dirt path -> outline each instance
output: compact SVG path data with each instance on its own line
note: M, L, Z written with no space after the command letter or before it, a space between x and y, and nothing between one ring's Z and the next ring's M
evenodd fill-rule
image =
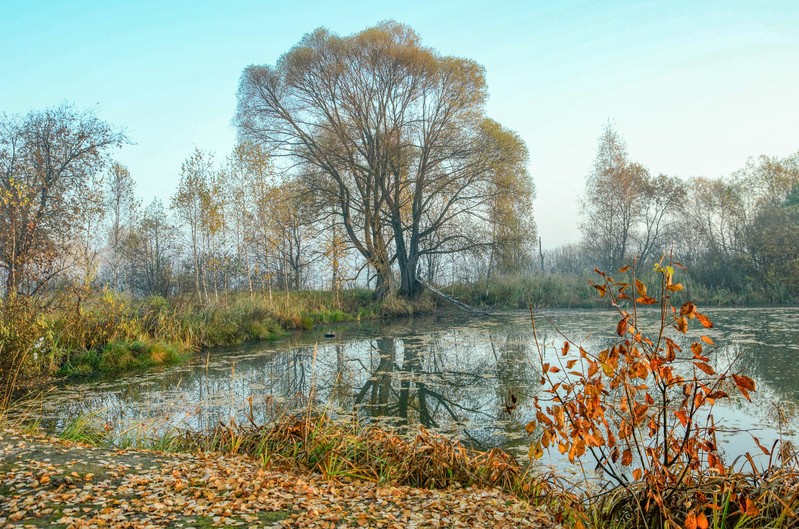
M143 529L156 527L201 528L221 526L307 528L371 527L378 528L518 528L539 528L556 526L550 516L537 508L497 490L476 488L439 490L379 486L366 482L335 482L295 469L263 470L251 457L219 454L170 454L140 451L111 451L12 430L1 430L0 435L0 528L27 528L50 527L69 528L110 527Z

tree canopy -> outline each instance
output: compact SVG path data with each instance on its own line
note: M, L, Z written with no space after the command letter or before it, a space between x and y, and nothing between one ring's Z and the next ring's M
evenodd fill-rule
M79 200L87 194L86 188L92 177L106 165L111 148L123 144L125 137L89 112L76 110L68 105L32 112L23 117L0 117L0 267L5 271L5 288L7 293L32 293L63 268L59 261L70 245L77 215L81 213Z
M501 238L484 236L492 217L498 221L497 197L516 201L516 206L503 205L503 216L522 215L531 218L533 188L526 170L527 149L519 137L486 118L484 108L487 95L483 68L472 60L443 56L421 45L419 36L411 28L391 21L344 38L321 28L307 35L274 65L249 66L240 81L236 122L242 139L262 144L287 172L299 177L321 206L335 206L336 215L350 242L377 273L379 296L395 289L393 271L396 265L400 277L399 292L414 297L421 289L419 279L421 257L479 250L519 241L518 233ZM530 233L535 229L529 220L524 225Z

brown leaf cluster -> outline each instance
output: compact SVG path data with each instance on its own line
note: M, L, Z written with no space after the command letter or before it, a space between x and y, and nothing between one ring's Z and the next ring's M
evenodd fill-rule
M214 526L309 528L369 527L384 528L424 527L450 527L533 528L554 526L550 515L538 508L496 489L471 487L434 490L410 487L393 487L347 479L337 482L293 468L265 470L251 457L236 454L202 453L191 455L133 451L109 451L66 443L40 436L6 431L0 433L0 528L46 527L55 524L69 528L137 528Z

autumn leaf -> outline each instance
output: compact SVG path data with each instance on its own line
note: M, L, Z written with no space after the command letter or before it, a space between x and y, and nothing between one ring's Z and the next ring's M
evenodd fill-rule
M766 456L770 456L772 454L771 453L767 448L763 446L757 437L753 436L752 437L755 443Z
M714 375L715 371L712 366L708 364L700 362L693 362L694 366L695 366L702 371L708 375Z
M528 435L532 435L535 430L537 426L537 422L535 421L529 421L525 427L525 429Z
M696 305L692 302L688 301L683 304L680 309L680 316L686 316L693 317L693 315L696 311Z
M528 452L528 456L531 461L539 459L543 456L543 449L541 445L541 441L539 440L531 444Z
M629 315L625 315L619 322L617 325L616 331L619 336L624 336L628 328L628 322L630 318L630 316Z
M748 391L755 391L755 382L750 378L745 376L733 374L732 377L736 386L742 394L747 400L751 402L751 398Z
M647 288L645 284L641 281L639 279L635 279L635 285L637 294L642 297L646 297L647 295Z
M697 342L695 342L691 344L691 350L695 358L696 357L701 356L702 352L703 352L703 348L701 344Z
M709 337L704 335L699 338L704 342L709 345L714 345L714 341Z
M732 377L739 388L743 387L745 389L751 391L755 391L755 382L749 377L741 375L733 374Z
M541 443L544 448L548 448L552 442L552 435L549 430L545 430L542 435L541 439Z
M684 523L684 529L697 529L697 520L695 512L691 510L686 516Z
M603 299L606 294L606 286L604 285L599 285L592 283L590 284L599 292L601 299L602 297Z
M697 514L696 519L696 524L698 528L699 529L708 529L709 526L708 521L704 513L701 512Z
M635 468L637 469L633 470L632 475L633 479L637 481L641 479L643 473L641 468Z
M641 296L637 298L636 299L636 303L642 304L645 305L650 305L655 304L659 301L657 299L647 296Z
M745 503L745 511L746 515L751 516L756 516L759 514L759 510L754 502L750 498L746 498Z
M677 284L671 284L666 286L667 291L675 292L683 290L684 286L680 283L675 283Z
M704 315L698 312L694 312L697 319L702 325L703 327L708 328L712 328L713 324L709 318L708 318Z
M629 466L632 462L632 453L631 449L627 448L628 449L625 449L622 455L622 458L621 462L623 466Z

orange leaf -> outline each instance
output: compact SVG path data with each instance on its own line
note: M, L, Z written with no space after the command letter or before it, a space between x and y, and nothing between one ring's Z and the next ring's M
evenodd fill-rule
M535 459L540 459L543 455L543 449L541 445L541 441L539 440L532 444L531 444L530 448L528 452L528 456L531 461Z
M576 359L572 359L572 360L567 361L566 366L567 369L571 369L576 363L577 361Z
M682 284L681 283L678 283L674 284L665 286L667 290L674 292L680 291L684 288Z
M691 303L690 301L683 304L680 309L680 314L681 316L692 315L696 312L696 306L692 301Z
M755 504L750 498L746 498L745 505L745 510L747 515L750 516L756 516L759 512Z
M640 304L649 305L655 304L658 302L657 299L647 296L642 296L637 298L636 297L636 302Z
M712 328L713 324L709 318L708 318L704 315L698 312L695 312L695 315L698 321L706 328Z
M637 294L642 297L646 297L647 293L647 288L645 284L641 281L637 279L635 279L635 285Z
M619 273L624 273L628 271L631 267L628 265L626 265L619 269Z
M622 461L621 461L623 466L627 466L631 464L632 462L632 453L631 449L627 448L629 449L625 449L622 455Z
M697 529L697 523L696 514L692 511L687 514L684 523L684 529Z
M632 473L632 475L633 479L637 481L641 479L643 473L641 468L636 468Z
M619 336L624 336L627 330L628 326L629 315L627 315L618 322L616 331Z
M701 356L703 349L702 345L697 342L695 342L691 344L691 350L694 356L694 357Z
M536 421L530 421L525 427L526 432L530 435L535 431L537 425Z
M751 391L755 391L755 384L754 380L746 376L733 374L732 376L737 386L738 386Z
M756 444L766 456L770 456L771 452L765 447L761 444L758 438L754 436L752 436L752 437Z
M599 292L600 296L600 297L604 297L606 293L606 286L604 285L599 285L591 283L592 286Z
M698 528L699 529L708 529L709 524L707 519L704 513L700 512L696 517L696 524Z
M675 412L675 415L678 419L682 425L683 427L687 427L688 422L688 418L686 412L683 410L679 410Z
M715 371L712 366L708 364L700 362L693 362L694 365L699 369L705 373L709 375L714 375Z
M709 345L714 345L714 343L712 339L710 337L706 336L702 335L704 336L700 336L700 339L704 342Z

